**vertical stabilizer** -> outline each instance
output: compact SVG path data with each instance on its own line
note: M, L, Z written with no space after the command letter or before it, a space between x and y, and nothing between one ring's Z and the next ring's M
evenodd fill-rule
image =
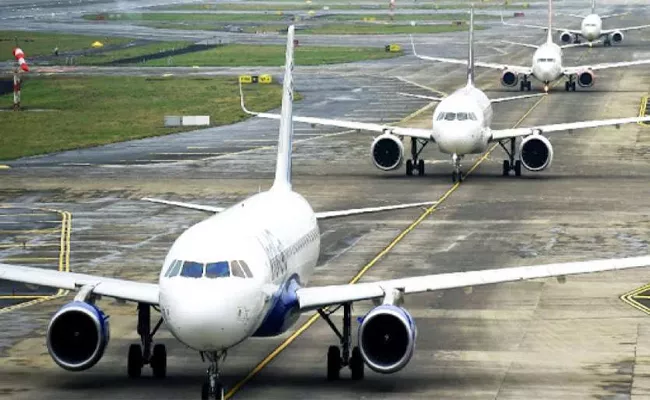
M293 92L293 80L292 75L294 63L293 53L294 49L294 35L295 27L292 25L288 27L285 66L285 72L283 86L280 124L277 159L275 178L272 189L291 189L292 147L293 127L292 114Z
M591 10L591 14L595 14L596 12L596 0L592 0Z
M547 43L553 43L552 34L552 21L553 17L552 4L552 0L549 0L548 7L548 24L547 39Z
M469 36L468 56L467 85L470 86L474 86L474 37L473 39L474 31L474 8L472 3L470 9L470 13Z

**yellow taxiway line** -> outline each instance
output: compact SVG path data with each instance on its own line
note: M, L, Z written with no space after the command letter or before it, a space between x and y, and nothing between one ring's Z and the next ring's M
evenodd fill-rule
M414 221L396 237L354 276L349 282L349 284L355 284L363 277L365 273L387 254L424 220L434 212L447 199L460 187L461 182L456 182L450 189L439 198L437 202L427 209ZM248 382L253 378L284 350L315 323L320 318L320 314L314 314L306 321L299 328L272 351L260 362L241 380L234 385L225 395L225 399L230 399ZM467 175L471 174L483 161L485 161L499 144L494 144L484 155L477 160L469 170ZM517 122L512 128L518 127L530 114L547 96L541 96ZM409 119L416 115L420 114L423 110L421 109L407 117ZM423 108L431 107L429 104Z

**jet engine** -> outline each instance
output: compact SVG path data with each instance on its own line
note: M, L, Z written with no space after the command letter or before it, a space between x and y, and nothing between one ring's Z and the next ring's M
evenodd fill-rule
M48 326L46 335L48 351L55 362L64 369L72 371L81 371L92 367L100 360L109 341L109 328L108 317L95 305L80 301L74 301L62 307L53 317Z
M385 133L375 138L371 145L371 155L374 165L378 168L385 171L393 170L400 167L403 161L404 148L401 140L393 134Z
M564 43L572 43L575 39L574 35L571 32L565 31L560 34L560 40Z
M593 86L595 79L595 77L592 71L586 71L580 72L577 77L578 84L582 87L589 87Z
M511 71L505 70L507 71L504 71L501 77L501 82L503 86L513 87L517 85L519 78L518 74L515 73Z
M403 308L389 304L385 304L374 308L364 317L358 332L358 341L361 355L365 363L373 370L380 373L393 373L402 369L410 360L414 352L417 330L411 315Z
M541 171L551 165L553 157L553 151L551 143L549 142L547 138L539 134L536 134L527 136L523 139L520 145L519 152L522 164L528 171Z
M611 42L618 43L622 42L624 38L624 34L620 31L616 31L609 34L609 38Z

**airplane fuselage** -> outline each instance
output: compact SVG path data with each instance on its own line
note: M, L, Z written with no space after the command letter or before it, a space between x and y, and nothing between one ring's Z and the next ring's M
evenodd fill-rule
M538 80L546 84L552 83L562 76L562 51L560 47L554 43L548 42L540 46L535 52L533 56L532 71L532 75Z
M219 351L227 349L252 336L273 336L285 332L299 317L295 290L308 282L318 259L320 248L320 236L315 214L305 199L289 189L259 193L189 228L175 241L166 257L159 278L161 312L167 327L177 339L191 348L201 351ZM180 268L173 268L180 262Z
M591 14L584 18L581 24L581 36L585 38L586 40L591 41L597 40L601 36L602 26L602 19L596 14Z
M433 137L441 152L459 155L481 153L487 149L489 138L489 127L492 121L493 112L490 101L484 92L471 85L457 90L441 101L434 113L432 123Z

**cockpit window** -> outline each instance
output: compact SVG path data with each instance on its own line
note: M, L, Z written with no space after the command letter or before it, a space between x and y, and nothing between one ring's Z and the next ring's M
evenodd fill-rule
M445 113L445 120L448 121L454 121L456 118L456 113L448 112L449 113Z
M241 267L239 262L237 261L231 261L230 266L231 266L232 276L236 277L245 278L246 278L246 275L244 271Z
M469 114L469 119L475 121L477 121L477 118L475 114L473 113L469 113L468 116Z
M201 278L203 275L203 264L201 263L190 261L184 261L181 271L180 276L194 278Z
M170 266L170 267L165 276L168 277L172 277L178 275L179 272L182 265L182 261L178 260L174 260Z
M209 263L206 264L206 271L205 276L208 278L213 278L230 277L230 270L228 262L224 261Z
M460 121L464 121L468 119L468 114L464 112L461 112L457 113L457 120Z
M445 116L445 114L446 113L443 112L439 113L437 119L438 121L442 120Z
M241 260L239 260L239 263L246 274L246 275L248 278L252 278L253 276L252 272L251 271L245 261Z

